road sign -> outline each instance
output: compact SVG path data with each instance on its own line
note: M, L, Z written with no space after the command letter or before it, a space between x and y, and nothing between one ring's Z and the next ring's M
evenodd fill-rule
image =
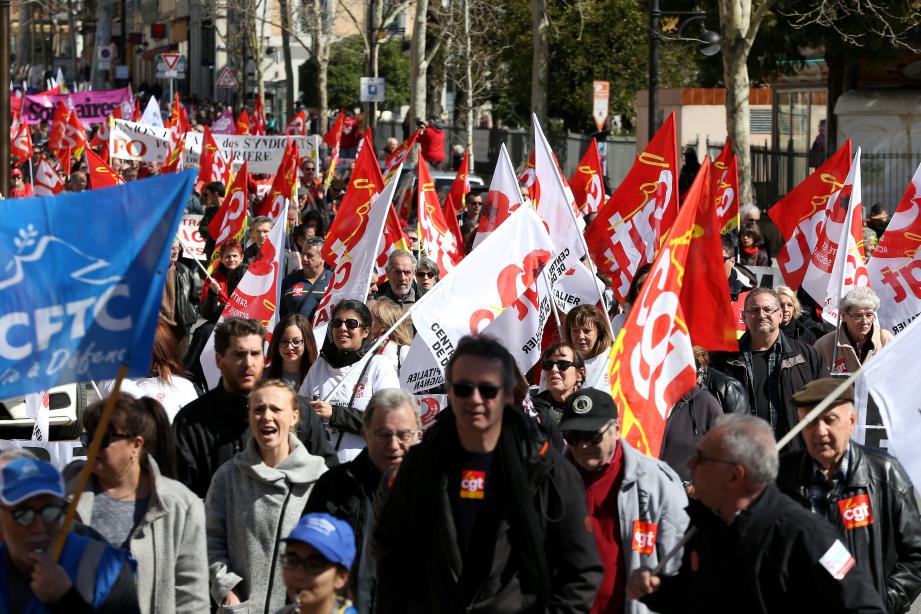
M360 82L360 102L384 102L385 98L385 78L361 77Z
M603 131L608 117L609 97L609 82L605 81L594 81L593 86L593 118L599 131Z
M228 67L224 67L220 73L215 83L215 88L232 89L237 89L239 85L238 81L232 70Z
M114 53L112 47L107 45L108 46L100 46L96 48L97 66L100 70L111 70Z
M180 53L176 52L167 52L160 54L160 59L166 66L166 71L175 71L178 64L180 57Z

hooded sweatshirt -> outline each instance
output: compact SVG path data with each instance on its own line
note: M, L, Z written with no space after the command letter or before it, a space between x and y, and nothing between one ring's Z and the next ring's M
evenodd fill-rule
M269 467L263 462L254 439L249 440L244 450L219 468L215 474L206 498L207 544L212 597L220 605L230 590L235 592L242 604L226 611L258 613L273 612L285 605L286 592L282 576L281 541L290 534L300 517L314 484L326 469L324 459L309 454L301 442L293 434L289 434L290 455L276 467Z

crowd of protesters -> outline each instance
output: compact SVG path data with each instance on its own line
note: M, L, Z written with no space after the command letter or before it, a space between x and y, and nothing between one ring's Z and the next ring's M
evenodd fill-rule
M722 246L729 293L742 304L743 329L735 352L713 353L695 347L698 382L669 412L660 459L644 455L622 437L625 418L611 396L611 347L650 269L640 268L623 305L579 305L568 312L531 373L521 373L508 349L486 335L462 338L446 366L445 407L423 430L417 398L399 389L399 376L415 331L407 319L369 356L372 344L439 281L437 265L419 253L418 243L389 254L385 277L368 288L367 301L348 300L334 306L325 339L315 340L311 322L331 277L320 248L346 183L324 188L315 159L304 159L296 218L287 238L288 261L278 319L266 352L267 330L257 321L219 316L268 235L271 219L253 217L245 240L223 243L219 265L206 279L174 244L148 378L122 381L114 411L59 560L49 558L82 464L57 469L22 452L0 454L0 611L23 612L509 612L906 612L921 591L921 518L913 486L897 460L851 440L856 424L854 389L849 389L779 455L774 444L837 386L830 375L852 373L893 338L874 318L880 301L869 288L854 289L841 301L842 325L829 331L807 296L784 287L759 288L746 265L765 266L771 261L756 208L742 209L742 229ZM187 208L201 214L208 255L215 245L206 231L227 187L217 182L202 186ZM482 197L475 194L457 220L467 239L482 208ZM138 179L157 173L156 165L127 163L116 170ZM199 362L211 352L221 380L209 389ZM103 412L101 401L83 413L87 444ZM67 180L71 191L86 189L86 177L76 164ZM443 138L435 120L420 123L428 139ZM195 123L208 123L211 109L199 109ZM882 223L875 213L866 222L871 233ZM425 140L421 150L439 151L439 143Z

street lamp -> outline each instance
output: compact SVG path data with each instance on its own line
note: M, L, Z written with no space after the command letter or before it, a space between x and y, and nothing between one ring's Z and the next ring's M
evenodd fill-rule
M668 11L663 13L660 8L659 0L649 0L649 75L648 98L648 140L652 139L659 126L658 107L658 83L659 79L658 68L659 53L658 48L661 40L688 40L683 38L684 27L693 22L702 21L706 18L706 12L698 8L691 11ZM698 38L691 39L701 44L701 54L710 57L720 52L720 35L712 31L703 31ZM664 38L660 32L660 18L664 15L673 16L683 19L678 29L678 39Z

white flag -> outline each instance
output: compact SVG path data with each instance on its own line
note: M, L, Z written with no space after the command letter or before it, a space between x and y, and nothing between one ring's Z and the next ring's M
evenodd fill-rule
M47 160L42 159L35 168L33 180L33 193L37 196L49 196L60 193L64 190L65 185L59 174L58 174Z
M480 217L476 235L473 244L473 248L477 247L490 233L496 229L516 210L526 202L520 192L516 175L504 143L500 147L499 155L495 169Z
M27 415L34 420L34 424L31 441L49 441L50 405L50 400L47 391L43 390L25 395L25 406Z
M921 485L921 449L918 444L921 439L921 399L906 369L921 364L921 319L916 319L869 361L865 364L862 381L873 396L879 409L882 420L888 434L888 448L903 466L914 484Z
M155 97L151 96L147 106L141 118L139 123L143 125L153 126L160 128L164 128L164 125L159 105Z

